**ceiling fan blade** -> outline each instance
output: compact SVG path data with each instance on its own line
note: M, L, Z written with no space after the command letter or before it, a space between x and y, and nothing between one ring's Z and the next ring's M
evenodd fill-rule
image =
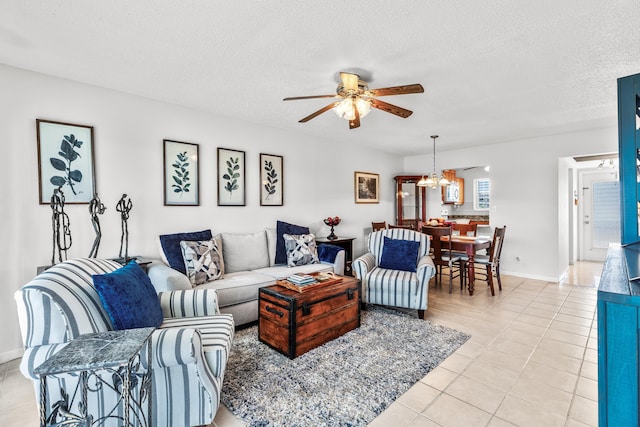
M396 95L418 93L424 93L424 88L419 84L412 84L410 85L406 85L391 87L384 88L374 89L369 90L372 96L383 96Z
M343 84L345 90L357 91L358 89L358 85L359 77L357 74L342 72L340 72L340 77Z
M369 101L372 107L376 108L389 113L405 118L409 117L413 112L409 110L381 101L377 99L370 99Z
M354 118L353 120L349 120L349 129L352 129L360 127L360 115L359 111L356 106L356 99L354 98L353 97L352 102L354 113Z
M342 101L336 101L309 115L300 120L299 119L299 123L304 123L331 109L340 103Z
M308 99L323 98L334 98L338 96L336 95L318 95L314 96L308 96L292 97L288 97L283 99L283 101L298 100Z

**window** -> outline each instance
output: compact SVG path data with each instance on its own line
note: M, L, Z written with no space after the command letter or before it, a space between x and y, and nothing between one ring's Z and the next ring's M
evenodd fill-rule
M490 206L490 178L480 178L478 179L474 179L474 210L489 210Z

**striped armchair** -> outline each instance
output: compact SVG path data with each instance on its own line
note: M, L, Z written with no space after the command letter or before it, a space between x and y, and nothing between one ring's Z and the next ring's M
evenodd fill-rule
M223 378L234 332L234 324L232 315L219 313L216 292L212 290L163 292L159 296L164 316L163 324L152 334L152 422L154 426L192 426L212 423L219 405ZM25 351L21 365L22 374L34 381L36 396L39 397L39 380L32 371L41 363L64 347L67 343L82 334L107 331L113 329L110 320L93 285L92 275L110 272L122 267L114 262L91 257L66 261L49 268L15 293ZM117 397L111 389L103 387L96 392L89 393L88 412L95 416L103 416L105 411L114 407ZM61 399L60 389L63 385L67 391L74 391L78 378L75 373L47 378L48 391L47 406ZM105 425L118 425L118 419L109 419ZM143 357L143 367L148 366L148 361Z
M362 286L362 302L367 303L408 308L418 310L418 315L422 319L427 308L429 280L435 275L435 266L429 255L429 240L428 236L417 231L405 229L389 229L373 232L368 236L368 252L355 260L352 267L357 278L361 280ZM381 261L384 245L384 237L419 242L418 257L416 261L416 272L386 269L379 267Z

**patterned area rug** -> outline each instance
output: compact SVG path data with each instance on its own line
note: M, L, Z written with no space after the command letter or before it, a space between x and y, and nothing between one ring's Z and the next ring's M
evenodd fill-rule
M292 360L258 341L256 326L237 332L224 379L221 401L238 417L252 427L261 426L365 426L400 396L465 342L469 335L388 309L369 306L369 310L362 312L361 327Z

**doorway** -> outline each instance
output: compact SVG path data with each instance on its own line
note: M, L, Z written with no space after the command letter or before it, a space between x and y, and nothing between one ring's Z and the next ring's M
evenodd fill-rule
M586 261L597 261L601 262L605 260L608 247L610 242L620 242L620 188L617 165L610 164L603 162L601 166L594 170L580 170L579 175L579 188L582 202L579 206L578 216L579 220L579 259Z

